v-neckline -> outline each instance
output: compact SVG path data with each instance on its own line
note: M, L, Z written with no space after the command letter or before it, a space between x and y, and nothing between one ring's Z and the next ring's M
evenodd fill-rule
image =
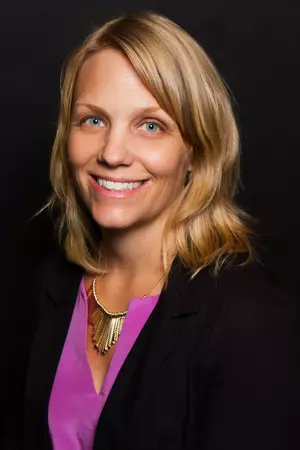
M87 348L87 343L88 321L88 305L87 292L85 287L84 278L83 276L81 283L80 290L81 288L81 293L84 303L84 315L82 315L84 318L84 362L86 366L89 373L89 377L93 392L97 397L101 396L105 396L107 380L108 376L114 356L116 348L118 341L114 346L114 351L107 369L100 391L98 393L97 391L94 380L91 367L88 359Z
M87 370L89 374L89 377L93 392L97 397L107 397L122 366L122 363L118 370L116 371L115 364L116 355L117 354L121 336L114 346L114 351L107 369L100 391L98 393L95 385L94 380L92 372L88 358L87 349L87 343L88 309L88 304L87 293L83 276L80 284L81 294L82 298L84 302L84 312L83 316L85 321L84 326L84 362L86 365ZM156 304L159 297L159 293L158 295L154 295L145 297L134 297L130 300L128 308L128 312L126 317L124 321L123 328L126 327L126 321L129 313L131 314L130 310L134 307L137 302L142 301L146 302L150 301L152 306L152 303ZM112 383L110 379L111 373L113 371L113 378ZM128 354L127 352L124 361ZM134 342L131 344L134 345ZM131 346L129 350L130 352Z

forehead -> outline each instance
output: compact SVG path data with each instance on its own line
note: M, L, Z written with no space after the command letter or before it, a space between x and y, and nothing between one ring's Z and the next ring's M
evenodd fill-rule
M151 102L152 106L158 105L157 101L147 88L144 86L137 73L127 58L122 52L114 49L104 49L89 57L84 63L79 73L76 85L75 96L86 101L109 101L110 98L113 101L124 99L130 103L147 103Z

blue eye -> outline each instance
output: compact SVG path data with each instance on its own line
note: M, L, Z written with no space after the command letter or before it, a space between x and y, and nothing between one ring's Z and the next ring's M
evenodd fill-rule
M147 131L151 133L155 132L159 130L161 130L160 126L154 122L146 122L142 125L143 126L141 127L146 126L146 131Z
M100 119L101 118L96 117L88 117L82 122L92 127L99 127L103 126L100 124L104 122Z

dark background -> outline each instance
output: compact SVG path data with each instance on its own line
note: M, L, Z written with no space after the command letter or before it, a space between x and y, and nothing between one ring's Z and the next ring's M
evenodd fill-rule
M20 404L16 375L21 364L23 337L31 314L24 295L28 276L52 244L51 227L44 216L30 223L30 218L42 204L49 192L48 177L48 165L58 112L60 68L66 56L94 27L121 13L143 9L151 9L165 14L191 33L203 46L213 60L233 93L242 137L242 172L243 186L238 199L241 205L258 220L257 229L260 234L261 256L271 276L282 286L291 290L299 290L299 245L298 230L300 223L298 211L300 190L298 185L299 151L300 17L300 3L274 0L234 0L171 1L151 1L84 2L76 0L41 2L15 0L1 4L0 31L1 53L0 80L1 102L1 219L2 280L1 345L3 352L1 368L2 383L0 422L5 425L5 417L17 410Z

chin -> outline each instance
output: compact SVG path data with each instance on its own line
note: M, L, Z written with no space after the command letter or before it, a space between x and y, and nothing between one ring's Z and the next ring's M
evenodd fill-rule
M105 216L107 217L98 217L94 215L94 219L96 222L101 228L115 230L123 230L131 228L136 224L136 220L131 220L130 221L128 217L108 217L108 215Z

